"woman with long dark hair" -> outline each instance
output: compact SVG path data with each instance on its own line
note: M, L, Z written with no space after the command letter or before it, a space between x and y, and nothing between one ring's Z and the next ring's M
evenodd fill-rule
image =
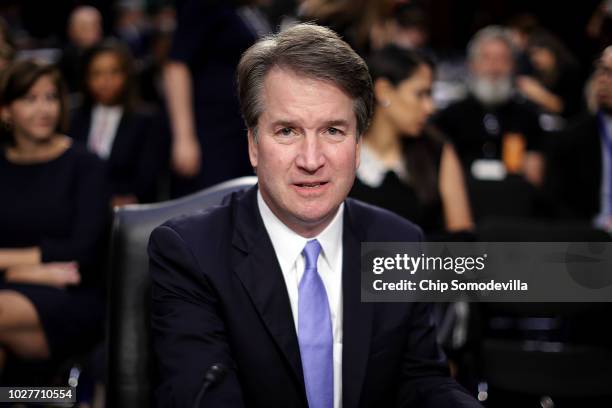
M112 206L141 202L151 202L156 200L158 179L164 164L164 156L163 141L157 116L154 111L146 110L139 106L135 95L133 67L131 54L125 45L115 40L107 40L90 49L84 56L83 89L84 100L82 106L73 112L69 134L74 139L87 145L88 149L97 155L107 163L108 177L111 184Z
M545 112L561 115L566 118L570 118L580 112L583 107L582 89L583 85L580 75L580 65L576 59L562 42L562 41L551 33L543 29L535 29L529 35L526 52L533 70L529 75L519 75L516 80L518 88L523 95Z
M374 84L376 107L371 125L362 142L361 163L351 195L393 211L420 225L427 234L471 230L473 225L461 167L452 145L445 140L440 133L428 125L427 121L434 109L431 93L433 78L433 64L418 53L391 46L373 54L368 61Z

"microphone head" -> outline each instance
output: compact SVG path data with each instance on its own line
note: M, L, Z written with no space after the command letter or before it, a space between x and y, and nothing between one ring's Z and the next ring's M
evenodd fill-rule
M225 365L221 363L215 363L210 366L205 375L205 378L199 391L196 397L193 407L196 408L200 408L200 404L203 397L209 388L220 382L224 377L228 371Z
M210 382L210 386L214 384L221 381L227 373L227 369L225 365L221 363L214 363L207 371L205 376L206 380Z

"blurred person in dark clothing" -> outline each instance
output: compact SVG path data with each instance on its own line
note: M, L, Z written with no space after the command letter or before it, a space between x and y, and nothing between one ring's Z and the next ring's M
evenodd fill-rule
M66 114L65 92L59 73L54 67L29 60L14 63L5 74L0 93L1 122L0 184L2 199L0 203L0 269L5 277L0 286L0 348L25 359L66 358L69 354L83 352L102 338L104 325L104 296L102 288L105 280L100 265L100 257L109 220L107 186L103 164L99 159L79 146L72 144L71 139L61 133Z
M568 117L575 115L582 107L582 84L579 63L563 43L551 33L539 28L530 34L527 44L527 51L533 71L530 75L522 75L517 77L517 87L524 96L547 112Z
M259 0L243 2L185 0L177 7L178 19L168 61L164 69L164 85L172 132L171 165L175 176L172 181L171 192L172 196L181 196L230 179L253 174L248 158L246 133L241 118L235 88L235 70L241 55L260 36L267 33L265 23L253 7Z
M398 2L393 8L389 16L381 20L373 26L371 37L372 48L379 49L391 44L404 49L422 50L426 47L429 37L429 30L430 22L425 10L418 5L413 3L402 3Z
M15 44L12 37L8 24L5 20L4 18L0 17L0 45L6 45L13 49L15 48Z
M8 25L4 19L0 16L0 74L13 60L15 56L15 45L12 38Z
M299 16L302 21L315 21L319 24L327 26L339 34L359 54L363 56L368 55L371 49L372 31L380 21L383 21L390 17L396 0L382 0L378 1L360 0L303 0L299 10Z
M157 121L159 120L154 111L146 110L139 104L134 92L135 81L132 58L126 46L117 40L107 40L88 51L84 57L84 87L83 91L84 99L82 106L73 112L69 136L86 145L90 151L106 161L112 196L111 201L113 206L135 203L152 202L156 200L157 183L164 161L163 142Z
M78 92L80 88L82 67L82 58L85 52L103 39L102 19L102 15L95 7L89 6L79 6L73 10L69 17L67 30L69 43L64 49L59 64L62 74L66 81L70 93L74 93Z
M6 44L0 44L0 76L4 70L8 67L13 60L15 55L15 52L13 48Z
M612 1L608 0L601 0L595 8L585 28L586 34L594 43L595 48L599 53L612 42Z
M176 27L176 11L174 7L166 6L162 6L152 12L150 18L149 27L147 35L147 48L146 52L138 62L139 67L138 72L138 83L139 89L138 93L143 102L148 104L152 104L165 110L165 101L163 85L163 68L166 63L172 42L172 35Z
M437 115L435 122L446 135L451 139L464 166L476 178L489 176L482 173L482 160L503 162L503 173L519 174L534 185L541 185L544 173L544 160L541 150L543 137L535 107L517 98L513 75L515 65L512 43L507 31L499 26L488 26L476 33L468 45L468 61L470 73L468 80L469 95L465 99L451 105Z
M117 6L117 16L114 30L118 38L128 46L133 57L139 60L147 55L151 32L151 26L143 9L143 5L139 2L127 1L121 1Z
M533 72L533 68L527 51L530 34L539 28L540 24L536 16L531 13L520 13L511 17L510 17L506 25L508 32L513 44L515 52L515 71L516 75L531 75Z
M593 220L596 226L612 232L612 46L608 46L603 52L597 63L591 84L595 99L597 109L595 113L589 113L578 119L562 134L556 140L555 147L551 149L550 170L547 184L560 204L562 215L585 220Z
M419 225L430 238L434 234L472 230L473 224L460 163L452 146L437 132L425 124L434 110L431 94L434 68L432 62L415 52L390 46L371 55L368 64L374 83L376 106L372 122L365 135L361 149L361 162L350 196L390 210Z

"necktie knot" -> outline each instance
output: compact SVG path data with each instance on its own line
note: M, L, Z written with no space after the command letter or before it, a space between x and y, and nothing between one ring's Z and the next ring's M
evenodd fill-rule
M314 239L307 242L304 248L303 252L302 252L305 258L305 269L309 270L317 268L317 260L319 255L321 251L321 246L318 240Z

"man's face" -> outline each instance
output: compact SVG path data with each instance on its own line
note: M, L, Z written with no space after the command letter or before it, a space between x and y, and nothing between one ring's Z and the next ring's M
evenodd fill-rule
M480 77L484 77L491 80L496 80L510 77L513 69L513 58L512 53L507 44L501 40L495 39L484 40L480 45L480 51L471 62L471 68L473 75Z
M288 70L274 68L266 75L262 91L263 112L259 118L256 141L251 129L249 133L249 153L251 164L256 169L261 193L266 203L280 220L297 233L306 237L312 237L321 232L333 218L338 208L351 189L359 162L359 145L357 141L356 117L353 108L353 100L333 84L305 77Z
M606 48L602 55L595 72L594 81L594 90L598 105L604 110L608 111L612 111L612 48Z
M513 68L513 58L511 50L506 43L501 40L495 39L488 39L479 44L479 51L470 62L471 75L468 83L472 93L481 103L492 106L504 103L511 98L513 90L512 72Z
M103 35L101 18L98 12L89 8L85 8L75 11L69 26L69 35L72 42L79 48L86 49L91 47L101 40Z

